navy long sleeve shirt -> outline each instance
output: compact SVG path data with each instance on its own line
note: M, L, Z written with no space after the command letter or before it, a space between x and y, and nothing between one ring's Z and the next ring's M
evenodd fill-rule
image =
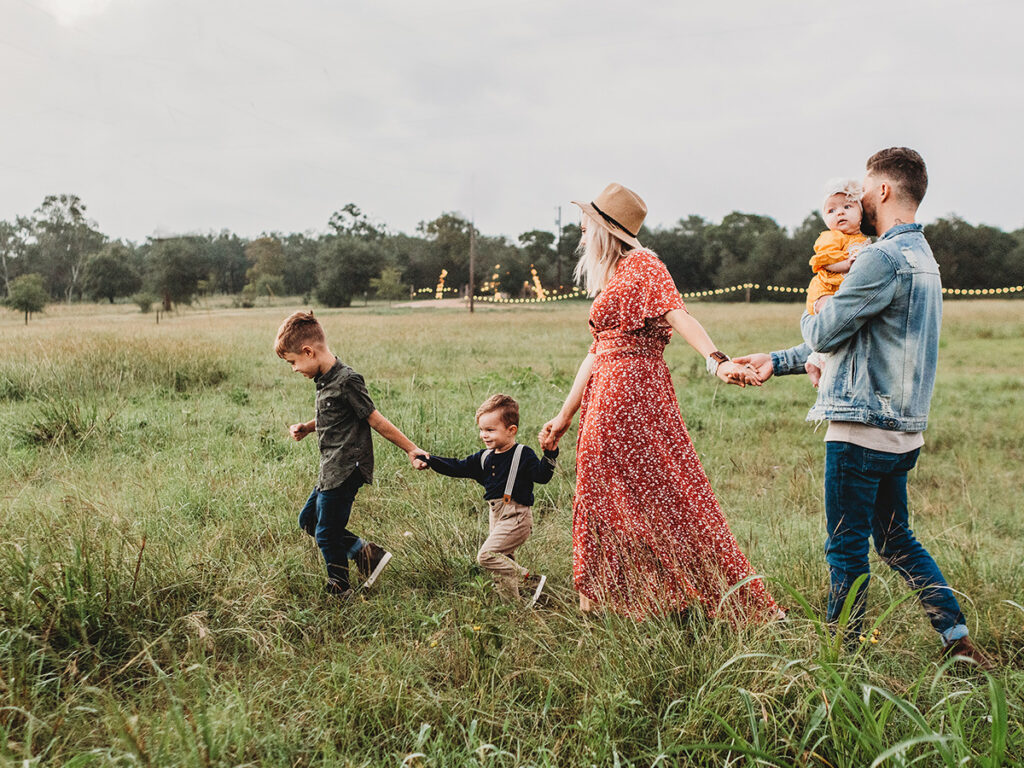
M489 500L503 498L515 449L514 445L510 450L499 453L492 451L482 463L483 450L463 459L430 456L428 463L431 468L440 474L452 477L470 478L481 484L485 488L484 499ZM513 500L525 506L532 506L534 502L533 489L534 483L546 484L553 476L558 449L544 452L544 458L540 460L531 448L524 446L521 455L519 467L511 494Z

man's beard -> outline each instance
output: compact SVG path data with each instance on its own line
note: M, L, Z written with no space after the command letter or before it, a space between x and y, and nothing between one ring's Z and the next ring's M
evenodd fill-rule
M875 211L869 211L866 206L862 206L863 212L860 230L862 234L869 236L876 236L878 235L875 216Z

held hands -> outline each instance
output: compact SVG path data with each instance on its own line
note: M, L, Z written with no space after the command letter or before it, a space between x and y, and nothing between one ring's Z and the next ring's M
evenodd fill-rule
M765 353L755 353L747 355L733 358L732 362L745 367L751 369L761 384L765 382L773 375L773 368L770 354Z
M426 460L429 456L429 454L415 446L407 452L411 465L418 470L426 470L429 466Z
M548 451L556 449L560 439L568 429L571 424L572 419L560 414L543 426L538 435L538 440L541 448Z
M315 431L315 422L313 422L292 424L289 428L289 433L293 440L299 441L309 434Z
M716 376L723 381L743 387L748 385L755 386L761 386L762 381L759 377L755 368L751 365L742 363L737 360L721 362L716 369Z

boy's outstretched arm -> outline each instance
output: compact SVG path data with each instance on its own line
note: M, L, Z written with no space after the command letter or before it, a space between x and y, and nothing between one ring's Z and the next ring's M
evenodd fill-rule
M393 424L376 409L367 418L368 424L380 435L397 446L407 454L413 467L417 469L426 469L427 463L418 456L426 453L420 449L410 440Z
M531 468L531 474L534 482L541 484L546 484L552 479L556 465L555 461L558 455L558 448L551 450L544 450L542 458L538 459L534 456L535 462Z
M432 455L428 457L428 466L436 472L446 476L458 478L468 478L483 482L484 474L480 459L481 454L477 453L464 459L449 458Z

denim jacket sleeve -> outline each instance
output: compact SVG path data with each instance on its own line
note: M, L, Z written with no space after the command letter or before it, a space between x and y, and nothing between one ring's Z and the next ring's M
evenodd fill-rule
M798 345L785 350L777 351L770 353L773 370L773 375L777 376L802 373L806 372L804 366L811 352L811 348L805 343Z
M816 315L805 313L801 321L801 331L808 346L814 351L826 353L835 351L847 341L871 318L883 311L894 299L897 277L896 266L881 248L867 247L862 250L839 290Z

